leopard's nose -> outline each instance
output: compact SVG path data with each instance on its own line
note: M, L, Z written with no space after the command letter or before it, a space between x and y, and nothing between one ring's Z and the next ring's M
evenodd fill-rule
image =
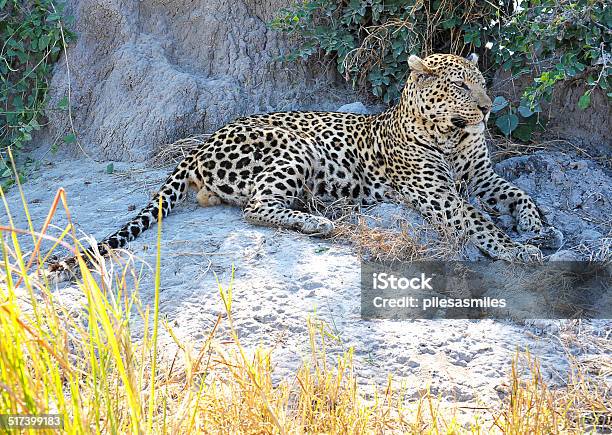
M491 106L489 105L478 105L478 107L485 116L488 114L491 108Z

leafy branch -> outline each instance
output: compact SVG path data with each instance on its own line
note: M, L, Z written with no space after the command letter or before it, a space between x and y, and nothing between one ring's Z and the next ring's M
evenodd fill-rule
M72 18L64 18L64 3L55 4L53 0L0 0L0 41L4 41L0 47L0 179L12 176L6 153L10 146L17 153L32 137L33 132L40 129L45 123L44 111L47 105L46 99L53 64L58 60L67 43L75 39L75 34L66 29L66 24L72 24ZM57 110L68 110L67 103L62 104L63 100Z

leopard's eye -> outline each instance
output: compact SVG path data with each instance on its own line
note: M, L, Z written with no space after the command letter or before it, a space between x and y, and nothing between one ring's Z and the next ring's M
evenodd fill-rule
M454 85L468 91L470 90L469 86L463 81L456 81L452 83L454 84Z

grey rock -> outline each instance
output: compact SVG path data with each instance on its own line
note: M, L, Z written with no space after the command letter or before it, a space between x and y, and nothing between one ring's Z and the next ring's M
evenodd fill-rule
M549 261L577 261L581 259L579 254L573 251L567 250L560 250L549 256Z
M396 358L396 362L401 365L405 367L412 368L416 368L420 366L418 362L413 360L409 357L405 355L401 355Z
M560 329L560 323L558 320L540 319L533 319L531 320L526 320L524 324L528 327L532 329L536 333L538 333L538 335L549 334L553 335L558 333Z
M595 241L600 239L604 236L601 233L593 229L586 229L581 232L581 239L584 241Z
M543 234L535 236L534 240L528 242L550 249L557 249L563 245L571 247L589 241L590 250L597 251L605 241L605 222L609 222L612 215L612 177L606 173L604 169L593 162L572 158L570 155L558 152L540 151L532 155L515 157L502 161L495 166L496 171L522 188L533 197L548 221L556 230L548 229ZM559 253L551 258L562 259L571 254Z

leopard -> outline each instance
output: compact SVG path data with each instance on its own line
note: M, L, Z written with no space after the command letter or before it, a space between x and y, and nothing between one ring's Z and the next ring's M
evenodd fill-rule
M118 230L87 250L82 258L91 259L95 253L103 256L126 245L165 216L194 189L198 205L205 207L227 204L241 207L246 221L259 225L293 229L305 234L327 237L335 230L334 220L298 207L299 202L313 198L323 202L345 199L351 203L365 206L387 201L394 196L416 209L426 218L464 235L485 254L495 259L524 262L541 258L542 251L534 245L515 241L493 223L478 203L499 214L512 215L518 233L539 233L545 227L544 216L531 197L494 171L485 138L486 125L492 109L492 101L487 94L486 81L478 66L478 57L439 53L422 57L411 55L408 59L408 75L397 104L377 114L307 111L275 112L241 117L221 127L182 160L147 204L137 215ZM77 257L51 263L49 270L57 280L64 280L74 273Z

